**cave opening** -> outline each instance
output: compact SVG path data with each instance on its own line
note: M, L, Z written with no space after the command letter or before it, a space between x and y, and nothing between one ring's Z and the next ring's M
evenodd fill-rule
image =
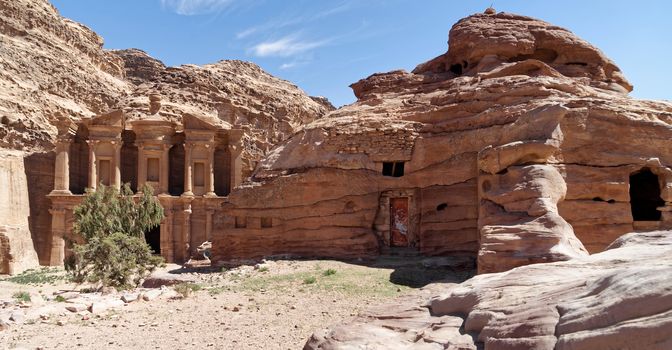
M630 186L629 190L630 198L631 210L634 221L659 221L661 218L661 212L657 208L664 205L665 201L660 196L660 188L658 176L652 172L647 168L643 169L630 175Z

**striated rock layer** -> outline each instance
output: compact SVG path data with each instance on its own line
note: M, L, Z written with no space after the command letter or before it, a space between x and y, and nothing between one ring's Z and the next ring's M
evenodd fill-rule
M342 325L337 325L315 333L303 349L350 349L354 347L372 349L631 349L670 349L672 343L672 230L628 234L618 239L603 252L571 261L523 266L506 272L480 275L447 290L425 303L409 300L371 310Z
M113 50L111 53L123 60L127 78L134 86L131 92L117 103L117 107L131 113L148 112L147 95L156 94L161 96L161 113L165 118L178 120L186 113L222 121L234 128L241 128L244 132L243 140L246 175L250 175L258 160L262 158L268 150L291 135L301 127L334 109L326 99L308 96L295 85L270 75L253 63L235 60L226 60L202 66L192 65L184 65L177 67L168 67L140 50Z
M213 260L287 253L342 257L367 257L397 246L414 248L425 254L460 254L476 258L480 272L503 271L521 265L578 258L603 250L610 242L626 232L664 228L672 226L672 152L672 106L669 102L636 100L627 95L632 88L616 65L596 48L565 29L531 18L512 14L488 12L461 19L450 31L448 51L408 72L402 71L375 74L352 85L357 102L339 109L299 130L293 137L272 149L257 167L251 180L231 193L213 239Z
M25 176L31 186L8 194L10 201L24 197L29 198L30 213L28 217L33 243L42 263L48 263L52 236L50 202L46 196L54 187L54 146L59 118L66 117L83 125L91 118L121 110L130 121L156 114L160 118L183 124L182 115L189 114L223 125L225 129L242 129L242 174L247 177L267 150L296 131L303 125L319 118L334 108L326 99L308 96L295 85L270 75L252 63L239 61L222 61L204 66L188 65L168 67L138 49L109 51L103 49L103 39L83 25L62 17L47 0L0 0L0 133L0 150L19 150L23 152ZM83 153L88 147L83 141L71 146L71 153ZM148 95L160 103L161 113L156 113L148 100ZM77 140L85 138L86 130L77 130ZM74 176L71 183L87 182L80 176ZM135 147L130 136L126 141L128 147ZM0 187L7 188L11 183L0 182Z

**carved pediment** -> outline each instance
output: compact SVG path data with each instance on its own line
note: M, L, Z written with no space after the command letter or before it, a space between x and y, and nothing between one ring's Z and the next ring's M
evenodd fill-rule
M124 115L122 110L116 110L111 112L93 117L88 125L93 126L107 126L114 127L123 128Z
M227 128L226 124L219 120L214 118L203 116L197 116L187 113L183 114L183 128L186 130L203 130L214 131Z

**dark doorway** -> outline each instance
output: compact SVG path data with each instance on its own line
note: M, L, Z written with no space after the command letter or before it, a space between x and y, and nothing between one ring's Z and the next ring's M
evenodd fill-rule
M150 247L153 252L153 254L159 255L161 253L160 240L160 225L146 232L145 233L145 240Z
M229 194L230 190L229 186L230 182L230 155L227 146L223 146L219 145L215 150L214 157L214 182L215 192L217 196L226 196Z
M88 138L88 130L85 126L80 125L74 138L70 146L69 159L69 175L70 191L74 194L84 194L85 190L88 186L89 164L89 146L86 141Z
M120 172L122 183L129 183L130 187L133 192L137 192L137 165L138 149L135 144L136 136L134 132L129 130L124 130L122 133L122 140L123 142L121 150L120 158L121 165Z
M390 198L390 246L395 247L409 247L408 232L409 223L408 206L408 197L402 197L400 198Z
M630 176L630 187L629 191L632 214L634 221L659 221L661 218L661 213L657 208L664 205L665 203L660 196L660 188L658 176L651 172L649 168L645 168L640 171Z
M185 150L183 144L177 144L171 148L169 152L169 165L170 169L169 182L169 191L170 195L175 196L180 196L184 191L184 174Z

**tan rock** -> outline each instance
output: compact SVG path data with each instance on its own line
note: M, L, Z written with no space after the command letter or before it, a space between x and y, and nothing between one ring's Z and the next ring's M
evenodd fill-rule
M662 101L640 101L627 96L632 87L615 64L599 50L567 30L533 18L489 10L460 20L450 31L448 51L408 72L376 73L351 85L358 100L309 124L268 152L248 181L233 191L222 206L223 219L214 225L212 263L277 254L350 258L371 256L401 246L426 254L467 256L478 259L479 273L502 271L526 264L581 258L600 251L621 234L635 230L647 231L672 227L672 157L669 153L672 105ZM654 220L634 215L644 209ZM648 190L643 202L634 197ZM648 180L637 181L639 172Z
M667 349L672 343L672 294L669 289L672 264L672 231L627 234L612 244L606 251L570 261L524 266L506 272L480 275L454 287L449 287L442 294L431 299L428 308L422 307L422 301L401 299L396 305L372 310L346 323L315 332L306 344L306 349L347 349L353 346L379 348L398 346L409 349L424 349L431 345L439 348L472 349L480 348L511 349L533 348L540 349L589 349L608 348L631 349Z

